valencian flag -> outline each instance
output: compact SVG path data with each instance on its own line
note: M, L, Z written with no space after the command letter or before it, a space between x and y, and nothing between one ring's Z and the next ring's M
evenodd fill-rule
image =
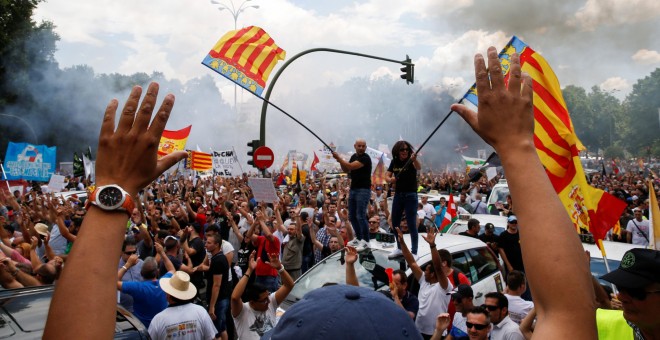
M210 153L206 153L197 151L192 151L188 150L188 156L186 164L186 168L193 170L200 171L207 171L213 169L213 157Z
M260 97L267 80L276 63L285 58L286 52L277 46L272 38L261 28L254 26L250 26L245 28L228 32L218 41L201 63L237 84Z
M191 125L187 127L176 131L164 130L158 147L158 157L160 158L166 155L170 154L175 151L179 151L184 150L186 142L191 130Z
M559 82L551 68L543 57L518 38L514 36L499 55L507 84L511 57L514 52L519 54L522 71L530 75L533 82L533 98L535 123L534 132L534 143L539 157L553 186L579 233L590 231L596 240L602 240L609 229L614 226L626 205L624 202L601 190L592 187L587 183L578 152L584 148L576 135L562 95ZM476 87L473 85L464 98L478 106Z

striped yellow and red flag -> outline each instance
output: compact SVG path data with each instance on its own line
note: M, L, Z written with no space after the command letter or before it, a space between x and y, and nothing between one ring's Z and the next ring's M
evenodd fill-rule
M189 136L192 127L191 125L187 127L180 130L172 131L168 130L164 130L158 146L158 157L160 158L171 153L175 151L179 151L184 150L188 136Z
M519 54L522 71L530 75L533 81L533 96L535 124L534 129L534 140L537 153L553 186L574 224L578 232L590 231L596 240L602 240L609 229L615 225L626 206L624 202L601 190L591 187L587 182L578 153L585 148L576 135L562 95L559 81L551 68L544 58L518 38L514 36L499 55L507 84L511 56L514 52ZM476 88L474 85L463 98L478 106Z
M285 58L286 52L275 44L274 40L261 28L254 26L250 26L245 28L228 32L218 41L201 63L260 97L271 72L277 62Z
M201 171L207 171L212 169L213 165L213 161L211 153L207 153L196 151L192 151L188 150L188 157L186 167L192 170Z

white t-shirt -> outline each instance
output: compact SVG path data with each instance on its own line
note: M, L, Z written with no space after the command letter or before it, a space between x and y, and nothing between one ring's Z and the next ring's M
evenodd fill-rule
M422 274L419 281L420 287L418 295L419 305L419 309L415 323L419 331L424 334L431 335L434 333L437 315L448 312L448 306L450 299L450 295L448 295L453 289L451 282L448 282L447 289L442 289L440 283L430 284L425 280L424 274Z
M148 330L149 334L152 339L173 339L171 338L190 340L203 340L214 339L217 331L207 311L201 306L192 303L188 303L180 306L169 307L156 315L151 322Z
M276 318L276 313L278 306L274 293L269 294L269 302L268 309L263 312L254 311L249 305L249 302L243 303L243 307L239 315L233 319L235 323L238 338L242 340L259 340L264 333L275 327L277 319Z
M431 219L434 214L436 213L435 209L432 204L428 203L427 203L423 206L423 210L425 213L427 218Z
M508 300L508 307L509 315L512 320L518 324L527 316L534 306L534 302L524 300L519 296L504 294Z
M647 246L649 244L648 240L649 236L649 232L650 226L649 221L644 219L640 222L635 219L629 221L625 230L632 233L632 244L639 245Z

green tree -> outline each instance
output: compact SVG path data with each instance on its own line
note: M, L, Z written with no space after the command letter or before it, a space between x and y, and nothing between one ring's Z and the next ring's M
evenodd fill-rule
M624 144L631 153L638 156L647 156L646 147L656 145L660 139L660 123L658 118L658 114L660 106L660 77L660 68L656 68L649 76L639 80L633 86L633 91L626 97L625 104L626 115L621 117L622 124L625 128L624 133L625 133Z
M583 144L590 150L597 150L598 144L598 132L594 130L594 123L596 119L593 111L590 106L589 97L584 89L580 87L572 85L568 85L562 91L562 92L566 105L572 121L575 133Z

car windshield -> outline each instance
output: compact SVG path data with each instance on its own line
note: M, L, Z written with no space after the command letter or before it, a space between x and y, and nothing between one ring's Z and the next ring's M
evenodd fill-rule
M293 302L297 302L308 292L329 283L342 284L346 283L345 269L344 250L335 253L329 256L307 272L297 281L293 289L287 298ZM374 249L370 249L359 254L358 261L355 265L356 274L361 287L367 287L377 290L387 288L388 280L385 268L389 268L406 270L407 266L404 259L402 257L392 260L388 259L389 251Z
M505 203L506 201L506 197L510 194L508 186L501 186L499 187L494 187L489 197L488 204L495 204L495 202L500 202Z

